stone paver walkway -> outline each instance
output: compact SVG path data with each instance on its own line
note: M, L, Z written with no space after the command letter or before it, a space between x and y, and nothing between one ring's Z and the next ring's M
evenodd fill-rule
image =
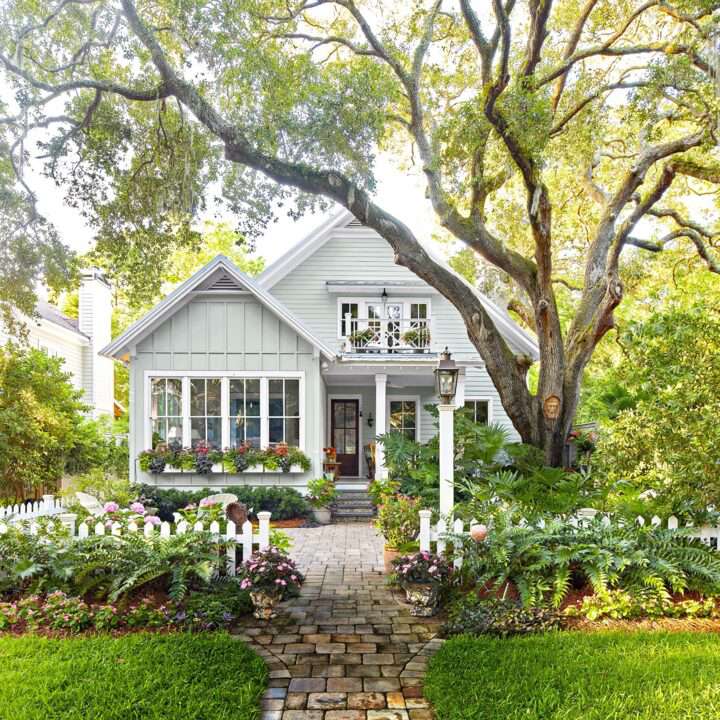
M269 623L249 619L239 632L267 661L270 673L270 686L264 697L262 720L431 720L432 714L422 694L422 683L428 659L441 643L435 636L439 626L438 620L412 617L402 595L389 589L383 574L382 541L370 524L348 523L309 529L289 530L295 542L291 553L306 577L301 596L281 604L281 616Z

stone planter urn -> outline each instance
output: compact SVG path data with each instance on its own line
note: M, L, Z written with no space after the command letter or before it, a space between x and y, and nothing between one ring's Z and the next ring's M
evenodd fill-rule
M436 583L404 583L403 587L405 591L407 600L412 606L410 613L412 616L423 617L430 617L436 614L438 610L439 590L439 585Z
M277 615L276 607L280 599L280 595L276 593L270 593L263 591L251 591L250 595L254 608L253 614L255 618L262 620L269 620L273 618Z
M322 525L330 524L332 517L331 511L329 507L324 507L320 508L313 508L313 514L314 520L318 523Z

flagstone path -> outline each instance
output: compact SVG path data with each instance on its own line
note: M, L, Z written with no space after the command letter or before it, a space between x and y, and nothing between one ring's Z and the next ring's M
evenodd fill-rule
M422 692L422 684L428 659L442 643L436 636L439 620L412 617L401 593L388 589L383 571L383 542L369 523L344 523L315 528L287 530L295 539L291 554L307 578L299 597L281 604L281 616L270 622L248 619L238 631L240 637L250 643L267 661L270 676L269 687L262 701L262 720L431 720L432 714Z

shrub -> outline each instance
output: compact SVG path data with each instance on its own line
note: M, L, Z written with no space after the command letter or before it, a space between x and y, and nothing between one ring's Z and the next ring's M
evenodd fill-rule
M381 532L386 540L388 547L395 549L400 549L415 541L419 533L419 511L421 507L419 501L415 498L399 495L387 496L379 508L376 526Z
M468 595L456 602L450 609L447 623L443 626L443 632L446 636L466 634L481 635L491 635L504 637L542 632L559 628L561 624L561 617L556 611L543 607L524 607L515 601L504 599L488 599L482 600L472 595Z
M333 480L326 477L322 477L308 481L308 490L307 499L311 506L316 509L326 508L334 502L338 494Z
M303 575L298 571L293 561L275 547L271 547L267 550L256 552L243 565L239 574L241 578L240 587L251 592L258 591L285 596L297 593L304 579Z
M542 526L515 526L505 516L499 514L486 540L480 544L465 536L452 538L464 556L463 571L481 586L486 585L490 589L501 587L510 582L516 587L524 606L549 604L559 607L572 587L579 588L590 585L597 594L612 589L622 589L639 596L661 598L691 590L710 596L720 594L720 556L711 548L679 531L614 522L607 525L599 520L577 527L559 520L548 521Z

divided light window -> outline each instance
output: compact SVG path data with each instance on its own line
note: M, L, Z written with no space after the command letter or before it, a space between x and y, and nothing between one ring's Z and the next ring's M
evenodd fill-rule
M399 432L406 436L410 440L416 440L417 416L417 403L413 400L390 400L389 405L389 430L392 432Z
M182 380L178 378L157 378L152 380L151 389L151 404L150 413L151 417L152 447L163 444L179 448L183 446Z
M165 443L172 448L195 447L204 442L212 448L237 447L247 443L255 447L264 447L284 442L291 446L300 447L303 412L301 405L301 379L297 377L184 377L154 377L149 379L149 400L147 433L153 448Z
M191 378L190 383L190 404L191 444L194 449L198 444L204 443L213 448L221 448L222 442L221 378Z
M340 304L341 310L341 336L345 338L357 330L357 322L352 322L357 320L359 316L359 304L356 302L343 302ZM348 314L351 318L348 320Z
M269 444L275 444L284 442L291 446L298 446L300 435L300 416L299 379L269 379Z
M489 400L484 400L470 399L465 401L464 406L470 417L477 423L485 425L489 425Z
M229 382L230 447L238 447L247 442L256 448L261 446L261 405L260 378L238 379L232 378Z

